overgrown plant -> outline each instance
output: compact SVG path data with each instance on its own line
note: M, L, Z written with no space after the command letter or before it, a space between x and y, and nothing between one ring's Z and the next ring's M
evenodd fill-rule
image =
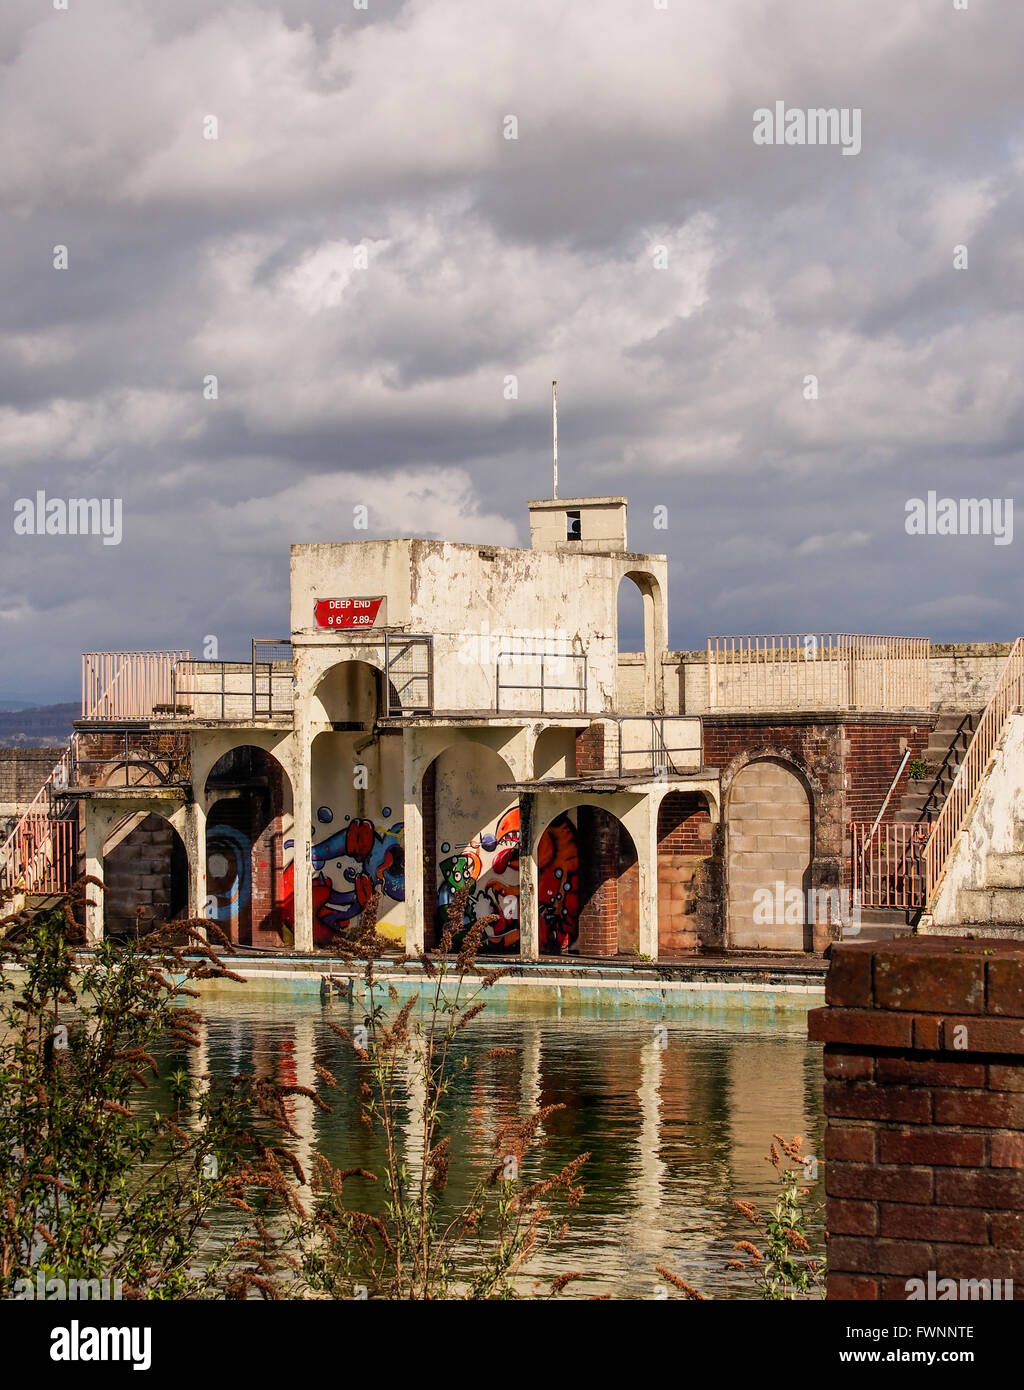
M479 919L462 933L468 889L462 888L451 901L437 959L418 955L428 993L424 1018L417 1015L418 994L409 998L389 1016L372 958L379 945L374 932L378 899L372 900L363 913L364 940L352 950L352 960L363 960L367 1002L363 1023L351 1031L332 1023L333 1032L353 1047L360 1064L361 1119L382 1138L384 1157L380 1175L363 1169L340 1170L318 1155L313 1174L315 1211L299 1228L304 1277L314 1294L333 1298L432 1299L509 1299L532 1293L525 1268L533 1254L566 1231L565 1214L580 1202L579 1172L589 1155L582 1154L551 1176L527 1184L522 1177L523 1160L542 1142L542 1125L561 1106L547 1106L500 1126L493 1140L494 1167L456 1210L446 1209L443 1197L448 1185L452 1137L447 1127L451 1097L474 1070L464 1043L466 1027L486 1006L479 997L509 971L481 967L475 959L488 919ZM415 1127L421 1160L414 1171L406 1161L400 1130L404 1116ZM383 1203L375 1214L351 1193L381 1182ZM579 1274L567 1271L548 1286L551 1296L560 1293ZM484 1063L513 1054L507 1049L492 1049ZM390 983L386 989L388 1004L397 1006L399 994ZM453 940L461 933L461 945L452 957ZM335 1078L324 1072L320 1078L330 1086Z
M199 1043L200 1016L190 1006L196 980L234 976L207 942L207 921L179 922L117 945L104 942L90 958L75 959L82 926L71 909L7 918L0 943L0 1232L0 1298L31 1297L39 1279L103 1281L127 1298L279 1296L286 1260L269 1229L277 1213L301 1214L298 1188L303 1176L282 1140L293 1131L287 1112L287 1095L306 1088L280 1086L236 1076L219 1085L187 1067L187 1053ZM233 1208L237 1215L235 1236L218 1241L211 1233L210 1217L217 1208ZM153 1104L152 1086L162 1077L169 1100L161 1109Z
M802 1155L803 1137L795 1136L788 1142L775 1133L768 1158L776 1170L781 1190L774 1205L759 1213L752 1203L736 1200L733 1205L760 1231L759 1243L740 1241L733 1248L748 1258L730 1261L726 1268L750 1271L755 1280L762 1299L776 1301L808 1299L825 1296L826 1263L814 1257L806 1231L807 1211L804 1200L810 1192L804 1184L808 1175L807 1165L815 1161Z

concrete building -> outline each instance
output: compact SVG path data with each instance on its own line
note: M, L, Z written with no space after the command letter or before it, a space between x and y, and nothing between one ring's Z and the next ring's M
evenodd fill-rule
M77 862L67 868L69 851L43 850L44 828L0 851L0 873L32 893L82 869L104 883L87 920L91 939L128 930L135 917L207 916L242 945L312 951L341 939L376 894L381 931L414 952L434 946L454 893L469 888L466 918L494 917L484 940L496 954L662 957L712 950L819 951L844 930L908 930L926 907L925 846L984 708L1001 681L1010 646L931 647L927 639L816 634L709 639L706 652L668 649L667 557L629 551L624 497L531 501L529 550L405 538L292 546L289 638L253 644L248 661L193 660L188 653L88 653L83 660L83 715L56 781L56 805L65 820L81 820ZM617 608L622 587L638 589L644 618L641 651L620 651Z

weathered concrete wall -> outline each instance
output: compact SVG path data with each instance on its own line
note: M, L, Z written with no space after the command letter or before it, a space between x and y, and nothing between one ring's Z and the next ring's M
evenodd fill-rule
M436 541L406 540L292 547L292 623L300 691L312 691L332 653L337 658L344 639L315 627L312 607L318 598L386 595L386 625L434 635L434 708L449 711L487 711L496 708L495 669L499 652L543 646L550 652L587 654L587 702L569 692L549 693L544 702L548 712L613 711L617 693L617 605L619 584L627 574L648 578L656 595L645 604L654 672L654 653L667 645L667 561L664 556L531 551L502 547L487 548ZM547 662L549 682L571 686L583 664L567 659L558 668ZM539 678L538 664L523 657L504 678L529 683ZM503 708L534 708L535 694L508 692L503 698ZM324 648L316 657L302 648Z
M827 1007L809 1013L809 1038L825 1043L825 1181L829 1299L905 1300L911 1295L938 1297L972 1297L959 1291L959 1280L1013 1280L1013 1293L1001 1285L996 1297L1024 1296L1024 945L1002 941L919 938L889 943L846 943L834 946L826 986ZM939 1281L958 1280L952 1295Z
M948 867L932 906L933 930L959 924L962 920L959 897L961 890L985 889L988 855L1020 853L1024 847L1024 715L1011 715L980 787L974 808L952 851ZM1012 915L1000 920L1013 921Z

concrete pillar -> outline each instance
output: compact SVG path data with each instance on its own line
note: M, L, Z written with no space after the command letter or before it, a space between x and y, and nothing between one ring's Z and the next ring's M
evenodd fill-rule
M293 794L294 798L294 946L296 951L310 953L314 950L313 931L313 905L311 859L312 798L311 789L311 736L308 727L304 725L296 730L296 752Z
M523 792L520 796L520 920L520 956L524 959L535 960L539 957L538 879L534 837L540 827L535 828L535 794Z
M658 812L660 799L648 794L637 809L637 830L633 833L638 859L639 891L639 915L638 948L641 954L657 960L659 939L658 922Z
M182 836L187 854L189 869L189 916L195 918L206 917L207 879L206 834L207 816L205 802L200 795L186 807Z
M419 773L416 744L413 733L407 730L403 735L403 776L404 784L403 837L405 861L405 951L411 954L420 954L425 948L424 853L422 794L422 779Z
M105 894L103 886L104 846L110 826L109 811L102 805L87 798L83 801L85 824L85 877L99 880L98 884L94 883L87 886L85 912L86 943L93 946L101 944L104 936L104 902Z

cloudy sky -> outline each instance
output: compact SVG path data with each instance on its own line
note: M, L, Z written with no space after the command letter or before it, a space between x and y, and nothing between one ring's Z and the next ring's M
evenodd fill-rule
M525 499L550 494L550 379L559 378L561 493L629 495L631 548L670 555L672 645L700 646L709 633L839 631L923 633L936 640L1008 638L1022 630L1020 540L998 547L991 536L907 536L904 509L913 496L1013 498L1024 452L1023 4L1006 0L686 0L365 0L81 0L5 0L0 15L0 479L7 516L23 496L122 498L123 540L7 533L0 550L1 699L73 698L82 649L191 647L213 633L225 658L246 656L249 636L286 632L288 543L416 534L501 544L527 544ZM863 148L756 145L754 110L858 107ZM354 506L369 506L370 531L352 531ZM653 529L654 507L668 507L668 530ZM54 269L54 247L67 246L67 269Z

